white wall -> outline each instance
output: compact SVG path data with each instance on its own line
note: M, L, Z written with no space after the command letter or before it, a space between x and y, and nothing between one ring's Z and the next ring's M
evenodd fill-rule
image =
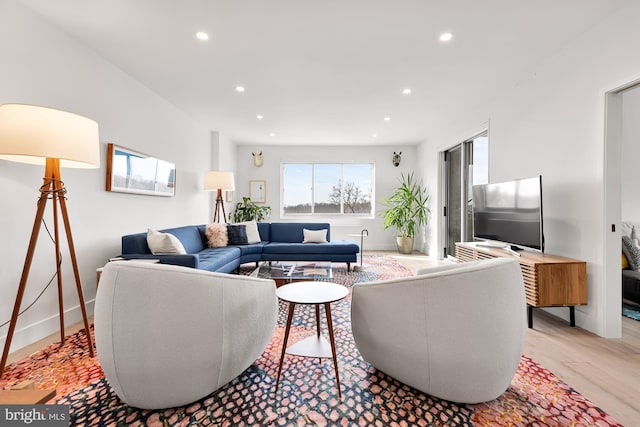
M469 131L489 121L490 181L494 182L539 174L543 176L544 223L547 252L587 261L588 285L588 305L575 308L577 325L597 333L605 334L606 323L620 313L604 313L604 295L606 284L603 280L603 235L604 93L640 77L640 56L636 55L640 31L636 18L640 13L640 2L630 2L627 6L588 31L529 71L519 81L506 82L502 90L473 110L462 113L424 144L419 162L425 165L425 179L435 183L438 167L438 152L472 135ZM568 319L568 309L552 309L553 313ZM433 216L432 230L441 226L441 216ZM432 233L432 247L439 247L436 233Z
M0 5L0 51L3 55L0 70L0 103L31 103L71 111L96 120L100 127L101 153L101 168L92 170L62 169L62 177L68 189L68 208L86 301L92 301L95 296L95 269L120 252L120 238L123 234L146 231L147 227L160 228L206 222L209 217L209 199L203 189L203 173L210 169L211 141L209 132L195 124L190 118L75 40L14 2L3 1ZM0 161L0 186L3 190L3 200L0 204L0 229L3 243L0 248L0 324L10 318L31 231L44 167ZM105 192L107 141L176 163L176 196L169 198ZM58 330L56 281L32 308L20 317L12 344L14 350ZM42 228L22 307L34 300L55 271L55 255L52 243ZM65 240L62 244L63 262L63 282L67 324L80 320L77 298ZM0 329L0 345L4 344L8 326ZM52 227L51 210L44 215L48 225Z
M241 200L243 196L249 196L249 180L266 180L267 205L272 207L271 222L286 221L294 221L296 218L280 218L280 172L281 164L286 162L355 163L374 163L376 171L375 193L376 213L383 208L378 203L382 198L389 196L393 188L399 186L401 173L407 174L416 169L416 146L372 146L368 147L354 146L332 146L314 147L237 145L237 167L235 201ZM317 217L300 219L302 221L326 221L331 223L331 238L359 241L359 237L351 237L347 234L359 234L363 228L369 230L369 237L365 237L364 250L395 250L394 229L382 230L382 220L377 214L375 218L348 218L342 219ZM260 167L254 167L252 153L256 151L263 151L264 165ZM394 167L391 162L394 151L402 151L402 160L399 167Z
M639 189L640 181L640 87L638 87L622 93L623 106L622 119L622 183L621 187L622 205L622 219L626 221L640 222L640 193Z
M223 171L227 171L235 173L236 157L236 144L223 134L216 131L211 132L212 147L211 170ZM224 205L227 218L230 222L230 217L234 204L233 202L227 202L227 195L223 192ZM210 205L209 218L213 218L215 207L215 200L218 192L212 191L210 198ZM236 183L237 187L237 177L234 176Z

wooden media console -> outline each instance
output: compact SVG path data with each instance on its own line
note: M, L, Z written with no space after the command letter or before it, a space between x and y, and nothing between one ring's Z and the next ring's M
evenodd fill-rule
M519 262L522 272L525 290L528 313L528 325L531 329L533 325L533 307L543 307L566 306L570 309L570 325L575 327L575 305L587 305L586 262L568 258L531 251L519 251L520 258L503 249L488 247L482 247L473 242L459 242L454 245L456 257L459 262L464 262L501 257L510 257L515 259Z

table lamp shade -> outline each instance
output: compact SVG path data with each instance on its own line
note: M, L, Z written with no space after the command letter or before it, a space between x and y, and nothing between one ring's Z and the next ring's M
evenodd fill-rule
M204 184L205 190L212 191L218 190L231 191L235 190L234 180L234 176L232 172L220 171L210 171L205 174L205 182Z
M45 164L47 158L60 159L60 167L81 168L94 168L100 166L99 139L98 123L85 117L68 112L45 107L21 104L5 104L0 106L0 159L33 164Z

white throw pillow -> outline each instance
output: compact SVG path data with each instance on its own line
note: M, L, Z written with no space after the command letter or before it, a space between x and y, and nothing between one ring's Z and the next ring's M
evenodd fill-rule
M148 228L147 242L152 254L186 254L185 248L177 237L169 233L162 233Z
M304 237L303 243L327 243L326 237L328 229L314 230L303 229L303 233Z
M251 221L236 223L236 225L245 225L247 238L247 243L252 244L261 242L261 237L258 228L256 220Z

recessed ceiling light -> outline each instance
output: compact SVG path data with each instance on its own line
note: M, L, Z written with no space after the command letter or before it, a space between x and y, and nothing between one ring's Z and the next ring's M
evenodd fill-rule
M209 39L209 37L207 33L200 31L195 34L198 39L201 40L205 41Z
M271 137L274 137L275 135L276 134L272 132L268 135Z
M377 134L372 134L373 139L374 138L377 138Z
M242 86L236 86L235 89L236 91L241 93L244 92L245 92L245 88Z
M403 89L402 93L405 95L411 94L412 90L410 88L406 88L404 89Z
M259 114L255 117L259 120L262 120L264 118L263 115Z
M391 119L391 118L387 116L388 117L384 117L384 121L390 121Z
M451 40L453 36L453 34L449 32L444 32L446 33L442 33L439 37L439 40L443 42L446 42Z

